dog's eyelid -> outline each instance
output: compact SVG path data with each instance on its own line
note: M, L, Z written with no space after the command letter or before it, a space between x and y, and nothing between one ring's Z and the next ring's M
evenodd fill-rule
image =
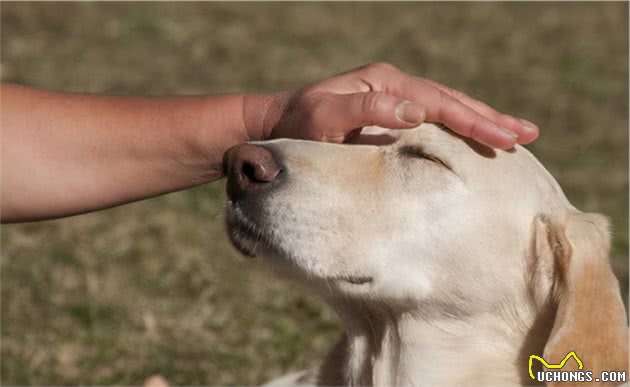
M429 160L438 164L446 168L451 171L453 171L452 167L442 159L436 156L425 151L421 146L415 145L409 145L399 148L399 153L403 156L408 157L423 158Z

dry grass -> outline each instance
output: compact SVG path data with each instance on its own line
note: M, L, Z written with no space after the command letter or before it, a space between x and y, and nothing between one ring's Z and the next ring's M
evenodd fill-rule
M544 132L531 148L556 176L578 208L609 214L615 226L613 261L627 289L628 223L628 7L626 3L583 3L369 4L347 3L304 4L148 3L109 4L88 2L68 4L2 3L1 79L55 89L104 93L151 95L281 90L294 87L361 64L383 60L466 91L502 109L538 122ZM306 365L322 355L340 330L332 311L292 286L262 274L231 250L222 231L223 182L98 213L51 222L2 227L2 384L140 384L146 376L160 372L174 384L252 384Z

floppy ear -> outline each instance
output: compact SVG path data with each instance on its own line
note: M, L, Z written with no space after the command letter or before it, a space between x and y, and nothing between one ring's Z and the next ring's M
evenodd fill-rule
M610 238L607 219L602 215L572 211L563 226L544 216L538 216L534 222L533 256L529 263L530 283L535 302L540 308L549 307L555 314L550 334L544 348L543 358L550 364L558 364L573 350L583 362L583 371L593 371L593 380L599 376L601 371L628 371L628 330L625 312L617 279L613 273L609 261ZM578 363L569 359L562 371L578 369ZM567 386L566 382L557 384Z

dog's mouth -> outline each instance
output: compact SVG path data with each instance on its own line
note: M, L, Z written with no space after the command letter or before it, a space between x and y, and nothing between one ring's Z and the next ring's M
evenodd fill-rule
M262 249L280 256L289 257L290 262L295 260L293 256L282 249L274 241L273 235L269 232L257 222L247 215L239 205L229 201L227 205L226 214L226 224L229 237L232 243L239 252L248 257L254 258L260 253ZM321 276L320 279L328 283L343 283L355 286L371 284L375 279L371 276L356 274L342 274L330 276Z
M346 282L353 285L363 285L368 284L373 282L374 278L369 276L353 275L346 275L342 276L337 276L326 278L329 280Z
M236 206L231 202L228 202L226 221L228 235L233 245L244 255L248 257L255 257L260 245L264 243L268 243L268 239L265 235L260 227L247 217L245 215L240 207Z

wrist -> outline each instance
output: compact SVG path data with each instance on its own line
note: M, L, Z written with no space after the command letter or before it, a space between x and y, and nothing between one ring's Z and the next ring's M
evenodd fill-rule
M267 140L271 138L273 129L276 125L286 110L293 93L289 92L281 92L272 94L248 94L243 96L243 120L246 133L249 141Z

